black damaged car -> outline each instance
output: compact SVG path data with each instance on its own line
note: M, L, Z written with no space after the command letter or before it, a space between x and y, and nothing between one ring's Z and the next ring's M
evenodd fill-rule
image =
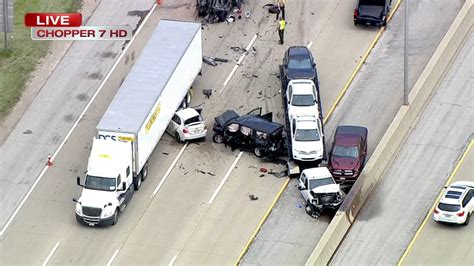
M284 146L285 141L283 135L284 129L283 125L272 122L272 113L261 115L261 108L257 108L245 115L241 116L232 110L228 110L219 116L215 118L213 141L216 143L223 143L230 146L233 149L239 149L253 152L258 157L277 157L287 150Z
M353 15L354 25L359 25L357 24L363 25L379 27L386 26L387 22L388 13L390 12L391 4L391 0L359 0L356 8Z

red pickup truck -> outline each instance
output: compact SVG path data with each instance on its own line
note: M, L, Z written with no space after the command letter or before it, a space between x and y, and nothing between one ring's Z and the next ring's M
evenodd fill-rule
M334 137L333 145L329 155L328 167L337 183L347 183L351 184L354 183L365 165L365 161L367 153L367 141L368 131L366 127L352 126L339 126L336 130Z

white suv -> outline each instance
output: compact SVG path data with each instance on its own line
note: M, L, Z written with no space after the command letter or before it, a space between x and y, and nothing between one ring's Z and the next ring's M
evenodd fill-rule
M314 116L298 116L293 118L290 122L291 139L292 149L292 156L294 160L303 161L311 161L322 160L324 155L324 147L323 140L322 125L321 121L318 117Z
M453 183L449 186L438 204L435 208L433 217L436 222L450 223L467 225L469 223L470 217L474 210L474 182L466 181L458 181Z
M289 120L297 116L306 115L311 115L319 117L318 95L316 87L312 80L298 79L289 81L288 87L286 91L286 97L288 113Z

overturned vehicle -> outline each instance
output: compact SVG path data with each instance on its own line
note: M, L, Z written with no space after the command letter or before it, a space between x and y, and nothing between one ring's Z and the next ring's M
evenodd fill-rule
M216 143L223 143L230 146L233 149L239 149L253 152L258 157L266 157L275 158L283 155L286 150L284 137L283 135L284 129L283 125L272 122L272 113L261 114L262 108L256 108L245 115L241 116L232 110L228 110L219 116L215 118L213 141Z
M306 202L306 212L314 218L318 218L323 212L335 213L342 203L346 195L341 189L339 184L336 183L328 169L325 167L318 167L316 168L311 168L303 170L300 176L298 184L298 188Z

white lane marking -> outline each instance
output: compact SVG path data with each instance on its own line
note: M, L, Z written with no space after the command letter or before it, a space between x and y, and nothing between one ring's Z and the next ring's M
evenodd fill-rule
M42 264L42 266L46 266L49 261L55 252L56 250L59 246L61 242L60 240L59 243L58 241L50 252L45 260Z
M117 66L120 61L127 51L131 44L134 40L145 24L145 23L149 17L153 12L157 5L156 2L152 8L143 21L137 31L119 57L116 61L111 69L108 73L96 92L93 95L83 111L79 116L66 136L52 156L51 159L53 161L77 126L80 121L83 117L92 104L96 97L102 89L110 76ZM49 166L43 167L43 169L29 190L16 209L3 228L0 232L1 237L5 232L15 217L34 189L45 173Z
M179 255L175 255L169 263L168 266L173 266L173 265L176 260L178 256Z
M308 43L307 48L310 49L313 44L313 41L312 41Z
M226 79L223 84L223 86L220 92L221 93L223 92L227 85L230 80L235 73L237 69L240 65L245 57L248 53L253 44L256 40L258 36L258 34L255 34L246 48L246 52L240 57L237 63L234 67L231 72Z
M243 153L244 152L240 152L236 159L234 161L232 165L227 172L223 179L214 193L210 199L208 203L208 204L212 204L212 203L216 197L220 190L223 186L226 181L230 175L230 174L235 167L237 163L240 159Z
M152 199L157 193L162 186L172 170L175 165L184 152L187 146L188 146L188 141L181 149L179 153L172 163L168 169L160 182L153 192L152 197L151 195Z
M106 265L109 266L111 266L112 263L118 254L119 250L118 248L117 251L116 249L112 256L109 260Z

